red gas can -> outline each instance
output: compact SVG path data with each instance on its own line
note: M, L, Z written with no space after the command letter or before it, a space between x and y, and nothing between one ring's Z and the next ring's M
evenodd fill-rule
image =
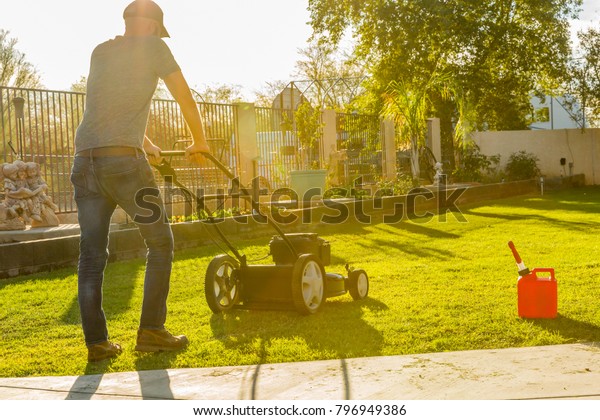
M557 283L553 268L535 268L530 273L518 278L518 316L525 318L555 318L557 315Z

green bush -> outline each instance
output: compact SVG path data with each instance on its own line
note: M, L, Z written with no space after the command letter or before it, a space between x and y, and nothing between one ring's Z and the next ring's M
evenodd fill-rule
M397 174L396 179L390 181L380 180L377 182L378 192L378 196L385 196L404 195L408 193L414 186L413 180L411 174Z
M512 181L533 179L539 176L541 172L537 165L538 159L534 154L523 151L519 151L510 155L505 169L508 180Z
M481 153L480 148L476 143L466 143L460 152L459 166L451 173L455 181L468 181L483 182L488 176L493 167L499 163L500 159L500 155L487 156Z

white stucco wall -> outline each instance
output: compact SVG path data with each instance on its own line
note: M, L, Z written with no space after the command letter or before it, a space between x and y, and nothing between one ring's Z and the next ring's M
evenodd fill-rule
M482 153L486 155L500 155L502 168L506 164L510 155L521 150L535 154L539 160L538 165L544 177L556 177L580 174L584 174L588 185L600 185L600 129L587 129L583 131L579 129L563 129L561 130L539 130L517 131L485 132L474 133L473 138L480 148ZM560 163L561 158L566 158L566 164L562 167Z

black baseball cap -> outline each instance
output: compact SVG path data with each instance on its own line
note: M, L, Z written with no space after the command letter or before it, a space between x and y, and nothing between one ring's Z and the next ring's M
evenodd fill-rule
M148 0L135 0L126 7L123 14L124 19L128 18L139 17L151 19L157 21L161 27L160 37L171 37L164 26L163 19L164 15L161 9L154 1Z

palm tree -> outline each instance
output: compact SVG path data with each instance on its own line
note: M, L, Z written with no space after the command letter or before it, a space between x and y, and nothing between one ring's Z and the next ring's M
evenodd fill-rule
M393 119L400 132L400 142L411 146L411 168L414 181L418 181L420 176L419 153L420 149L425 143L425 135L427 127L427 118L432 106L432 95L440 95L444 99L453 99L457 105L458 119L456 124L455 139L459 136L458 143L462 142L461 138L465 135L464 128L468 126L465 122L463 110L466 109L462 100L453 86L451 76L447 73L440 73L434 72L432 76L423 83L403 81L391 81L384 92L384 102L383 115Z

